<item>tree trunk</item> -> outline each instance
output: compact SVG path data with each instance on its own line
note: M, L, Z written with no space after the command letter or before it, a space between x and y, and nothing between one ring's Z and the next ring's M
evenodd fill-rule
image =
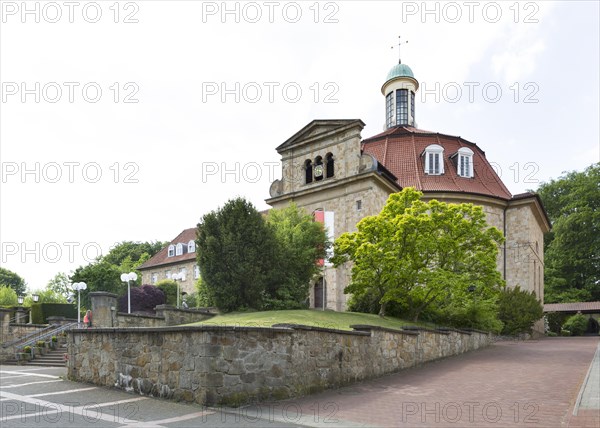
M387 302L383 302L385 303L382 303L378 314L381 318L385 318L386 310L386 308Z

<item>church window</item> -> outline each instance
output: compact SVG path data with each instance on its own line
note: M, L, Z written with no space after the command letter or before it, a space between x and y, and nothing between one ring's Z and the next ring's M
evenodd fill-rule
M313 170L312 161L310 160L306 160L305 163L305 180L306 184L311 183L313 180Z
M460 177L472 178L474 176L473 171L473 151L465 147L458 150L457 172Z
M315 160L314 165L314 173L315 181L320 181L324 178L323 161L322 157L318 156Z
M357 211L360 211L362 208L362 200L357 200L356 203L356 207Z
M178 243L176 247L176 255L178 256L183 254L183 245L182 243Z
M175 246L171 244L168 248L168 257L173 257L175 254Z
M329 152L326 156L326 178L330 178L334 176L334 159L332 154L330 153Z
M400 89L396 91L396 125L408 125L408 89Z
M423 156L425 157L425 173L429 175L440 175L444 173L443 151L444 151L443 147L434 144L427 147L424 152Z
M386 96L386 114L387 128L393 127L395 125L394 121L393 106L393 91Z

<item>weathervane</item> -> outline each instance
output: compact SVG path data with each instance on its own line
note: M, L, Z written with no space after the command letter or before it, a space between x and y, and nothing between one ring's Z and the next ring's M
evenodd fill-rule
M401 36L398 36L399 41L398 42L398 56L399 64L401 64L401 49L400 49L402 44L406 44L409 42L407 41L402 42L401 40ZM393 46L390 48L392 49L395 47Z

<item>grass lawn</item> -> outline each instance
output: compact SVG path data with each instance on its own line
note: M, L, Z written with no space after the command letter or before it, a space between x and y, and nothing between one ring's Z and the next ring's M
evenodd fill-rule
M381 318L377 315L351 312L341 312L314 310L282 310L274 311L231 313L217 316L204 321L187 325L203 325L269 327L274 324L283 323L290 323L346 330L352 330L349 325L364 324L398 329L408 325L426 327L434 327L432 323L413 322L391 317Z

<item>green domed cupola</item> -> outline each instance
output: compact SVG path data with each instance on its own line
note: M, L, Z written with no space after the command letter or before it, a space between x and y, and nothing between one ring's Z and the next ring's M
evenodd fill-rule
M386 121L385 130L397 126L409 126L416 127L415 116L415 93L418 91L419 83L414 76L412 69L407 65L400 62L390 69L381 90L386 99Z

